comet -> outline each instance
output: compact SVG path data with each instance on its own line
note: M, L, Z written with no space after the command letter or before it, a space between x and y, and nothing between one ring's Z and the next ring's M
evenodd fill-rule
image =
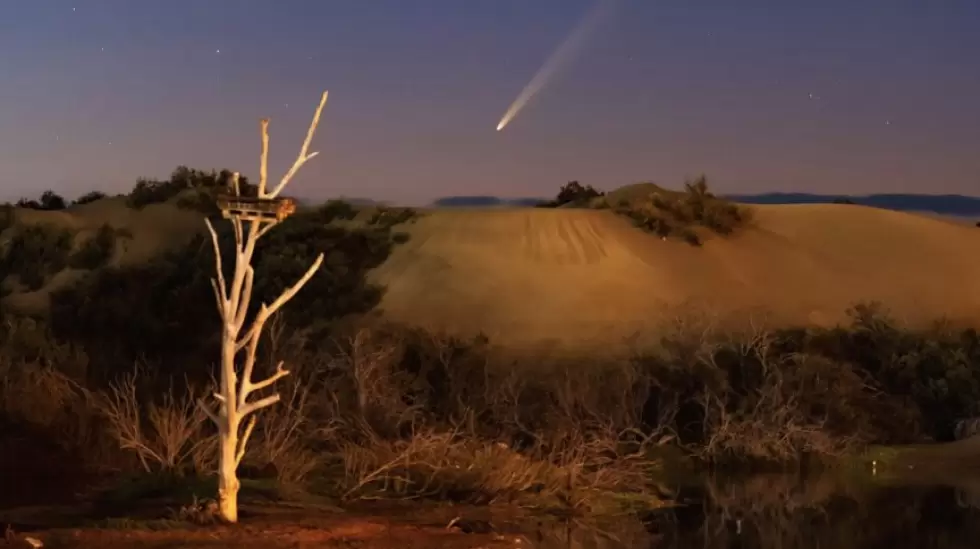
M572 59L580 50L587 38L610 11L616 0L598 0L597 4L587 13L582 18L537 71L506 111L495 129L499 132L503 130L524 107L541 91L554 75Z

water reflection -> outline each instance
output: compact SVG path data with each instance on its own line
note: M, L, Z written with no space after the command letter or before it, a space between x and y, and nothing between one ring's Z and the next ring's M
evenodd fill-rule
M980 547L980 483L966 483L957 488L945 486L863 487L827 476L809 479L794 476L774 475L738 480L711 479L701 487L684 489L680 493L683 505L639 519L622 520L611 524L569 524L540 527L527 537L528 545L542 549L852 549L963 549Z

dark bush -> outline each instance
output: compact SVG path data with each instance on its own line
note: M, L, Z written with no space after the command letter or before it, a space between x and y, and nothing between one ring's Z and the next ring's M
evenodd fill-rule
M2 204L0 207L0 233L2 233L9 228L11 228L14 224L15 219L14 206L9 204Z
M106 194L98 191L92 191L85 194L76 199L73 203L73 205L82 205L91 203L106 198Z
M418 216L417 211L411 208L398 208L378 207L376 211L368 221L368 225L378 227L386 230L400 224L412 221Z
M69 230L47 225L31 225L17 229L13 237L7 246L0 261L0 281L10 275L18 277L19 281L31 291L40 289L49 277L65 268L72 246L72 234Z
M357 216L358 212L356 208L348 202L341 200L331 200L316 209L317 214L322 222L329 223L335 220L352 220Z
M43 192L39 200L34 200L22 199L18 201L17 206L22 208L46 211L51 211L62 210L66 208L66 203L64 198L50 190Z
M92 270L105 266L111 258L115 250L116 232L112 226L104 224L69 257L69 266L76 269L83 269Z
M162 181L140 178L127 198L127 203L131 208L139 209L151 204L162 203L166 202L189 190L195 190L201 193L205 193L213 199L217 193L229 191L232 172L228 170L216 171L205 171L179 166L171 175L169 180ZM244 177L240 177L239 182L240 193L244 196L256 196L256 188ZM188 204L201 205L207 203L198 198L193 198Z
M604 193L596 190L590 185L583 186L577 181L571 181L562 186L555 200L539 203L534 207L545 208L555 208L566 205L571 205L577 207L588 207L593 199L604 196Z
M216 339L218 318L210 281L215 264L210 239L200 236L182 248L145 265L102 269L94 271L79 284L52 294L51 324L54 335L62 341L82 343L99 355L91 361L105 369L98 375L109 376L132 367L133 361L141 360L170 365L195 375L207 373L206 365L217 357ZM322 267L283 311L283 319L293 328L321 327L347 315L368 311L379 302L383 289L368 283L365 274L386 259L395 241L388 229L351 230L322 223L314 212L295 214L260 240L253 263L255 270L253 309L272 300L305 272L320 251L326 256ZM215 220L226 268L232 271L233 239L229 223Z

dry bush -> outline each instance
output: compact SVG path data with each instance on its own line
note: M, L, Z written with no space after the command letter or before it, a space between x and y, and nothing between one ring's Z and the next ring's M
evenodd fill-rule
M49 435L65 449L73 452L81 450L91 465L108 463L108 447L102 434L95 408L96 395L56 369L36 361L29 362L21 361L17 362L5 357L0 357L0 403L4 417L14 422L24 424Z
M480 440L459 431L443 431L429 429L397 441L376 441L371 446L351 444L342 450L346 499L387 497L447 499L471 504L516 503L561 507L578 511L594 511L595 506L606 503L601 496L614 492L644 493L651 488L652 475L657 464L639 451L629 455L620 454L616 438L570 441L563 450L515 451L505 444Z
M309 382L316 381L302 375L294 369L290 378L280 384L279 393L282 397L278 405L265 409L258 419L256 429L251 438L243 460L244 466L262 470L273 469L277 481L286 486L299 486L319 467L322 460L309 444L315 433L316 424L311 420L313 411L311 399L312 391Z
M867 380L848 366L819 356L787 352L775 333L754 317L742 331L720 333L717 322L701 322L681 326L653 353L636 358L655 381L650 400L672 407L674 414L671 420L683 447L695 457L714 464L755 463L793 463L810 456L819 460L836 458L858 450L882 434L876 415L891 410L892 402L882 397Z
M215 440L210 430L206 415L197 403L200 395L186 383L186 391L179 391L172 385L161 395L149 394L139 386L140 369L112 383L98 401L97 407L107 420L109 433L122 450L133 452L145 473L162 472L179 474L192 473L202 474L213 470L216 449Z
M332 455L342 473L333 487L347 499L388 497L407 498L445 498L472 503L516 501L583 509L596 502L595 493L616 491L642 493L652 490L651 480L658 464L648 450L662 440L637 432L643 385L629 368L604 370L569 368L531 377L516 364L511 368L490 365L482 351L475 352L455 340L428 335L364 329L348 339L327 368L313 413L321 428L317 432L324 455Z

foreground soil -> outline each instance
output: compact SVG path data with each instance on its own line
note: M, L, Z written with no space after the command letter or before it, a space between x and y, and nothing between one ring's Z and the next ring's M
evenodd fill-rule
M443 522L452 512L433 513L422 510L417 518L398 513L368 514L354 512L316 513L305 510L270 509L246 513L243 507L243 519L236 525L197 526L169 521L115 521L111 527L57 528L31 532L9 531L0 547L31 547L31 540L40 541L46 548L128 548L132 547L165 549L192 548L328 548L355 547L365 549L458 549L531 546L530 540L519 535L496 532L488 522L453 519Z
M236 526L181 528L162 530L130 529L88 529L58 530L26 535L51 548L108 549L137 547L149 549L208 548L262 548L266 549L295 548L329 548L354 547L366 549L461 549L499 547L519 547L525 544L523 538L496 534L468 534L446 528L414 526L360 518L309 519L285 521L276 520L246 521ZM29 541L22 534L15 534L0 547L30 547Z

